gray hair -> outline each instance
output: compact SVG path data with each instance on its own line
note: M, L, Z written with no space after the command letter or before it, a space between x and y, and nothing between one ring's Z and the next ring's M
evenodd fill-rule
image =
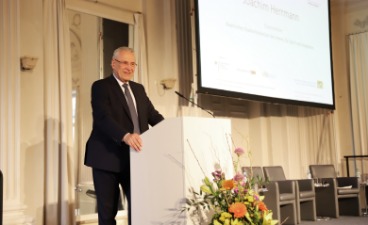
M113 54L112 59L114 59L118 56L120 52L126 51L129 52L134 53L134 50L132 48L124 46L120 47L114 50Z

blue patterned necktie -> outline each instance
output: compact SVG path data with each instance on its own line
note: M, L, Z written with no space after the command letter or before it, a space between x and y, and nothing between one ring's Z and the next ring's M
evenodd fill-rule
M123 84L125 95L128 105L131 116L133 122L134 128L134 133L138 133L139 135L140 131L138 119L137 113L134 105L132 97L129 90L128 85L126 82L125 84Z

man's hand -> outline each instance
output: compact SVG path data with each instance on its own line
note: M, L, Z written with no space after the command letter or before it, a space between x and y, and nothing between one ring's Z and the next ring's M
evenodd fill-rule
M142 141L140 135L135 133L131 134L130 132L123 137L123 141L128 145L135 150L135 151L140 152L142 147Z

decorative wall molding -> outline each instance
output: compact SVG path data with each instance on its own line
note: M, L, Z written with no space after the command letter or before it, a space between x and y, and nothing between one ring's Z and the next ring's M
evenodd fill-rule
M19 22L20 18L19 13L19 0L0 0L0 29L2 33L0 37L0 118L0 167L4 176L4 188L3 225L12 224L22 225L20 224L30 225L34 223L32 218L24 214L24 210L27 208L21 200L21 192L20 175L21 171L20 160L20 94L20 57Z
M356 26L361 29L366 30L368 27L368 15L363 19L357 19L355 20L353 25Z
M133 16L135 12L142 12L142 0L123 0L125 1L117 0L66 0L66 8L76 11L82 12L93 15L118 21L130 24L134 24L134 18Z

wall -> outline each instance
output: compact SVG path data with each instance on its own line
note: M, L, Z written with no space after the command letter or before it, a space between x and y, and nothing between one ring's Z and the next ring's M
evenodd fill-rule
M350 101L347 71L346 56L346 52L345 35L346 31L344 6L342 1L333 1L331 4L331 24L332 42L333 50L332 48L335 94L335 101L336 109L334 112L336 115L336 128L337 142L336 146L340 154L340 158L344 155L348 154L351 150L352 142L350 130L351 130L350 117L350 106ZM346 170L341 169L342 172Z
M338 149L342 166L342 175L346 174L345 162L343 156L346 155L353 155L353 144L351 117L350 104L349 73L349 62L348 55L349 53L348 42L347 42L349 34L357 33L367 31L368 27L368 2L363 0L350 1L340 0L333 0L331 3L331 14L332 18L331 22L332 28L333 66L334 72L336 111L335 109L335 114L337 114L336 127L337 141L336 145ZM354 154L367 154L367 150L359 149Z
M45 150L44 143L44 106L43 102L44 96L44 76L48 76L43 71L43 52L48 49L43 49L43 37L42 0L21 0L20 10L21 18L20 30L21 44L21 55L31 55L39 58L37 66L33 72L23 72L21 79L22 90L21 95L21 154L22 172L21 187L24 201L27 206L26 214L33 216L38 224L42 224L43 213L44 169ZM177 53L175 30L175 17L173 13L173 4L176 0L142 0L141 7L146 27L149 79L149 94L156 107L167 117L174 117L178 115L178 99L172 90L163 90L159 83L162 79L170 77L178 79ZM352 139L350 129L349 93L348 82L347 52L345 35L350 32L355 32L366 29L366 27L360 28L354 25L357 18L364 22L366 17L366 11L348 8L344 5L346 1L336 0L332 2L332 16L333 54L335 78L335 88L336 104L335 117L337 141L336 145L339 152L340 158L346 154L351 154ZM255 126L265 126L266 120L259 116L261 110L256 104L249 104L253 108L247 116L251 117L258 116L253 121L237 117L232 118L233 126L242 133L237 139L249 134L254 142L259 140L259 148L264 149L271 147L262 142L262 138L255 131L245 129L250 125ZM263 151L255 162L269 161L267 151ZM294 174L304 174L304 171L298 171ZM280 155L277 160L283 160ZM174 90L178 89L177 83ZM282 144L283 140L278 140Z
M43 101L45 88L44 79L47 74L44 74L44 60L43 53L47 50L43 48L43 0L21 0L20 5L21 25L20 23L21 51L21 55L28 55L38 57L38 62L36 68L31 72L22 72L21 81L21 144L21 183L22 197L26 207L25 214L29 215L35 219L35 224L43 224L44 184L44 173L45 149L44 134L45 130L44 126L45 118ZM164 91L159 83L163 79L169 77L177 77L176 67L175 34L173 28L175 25L171 19L172 6L170 2L162 0L160 1L147 1L143 7L146 26L148 50L150 82L150 95L153 102L162 113L168 117L174 117L176 114L176 107L177 103L167 105L167 101L171 103L177 101L177 96L172 92ZM90 95L84 90L83 95ZM132 1L135 5L138 1Z
M20 144L21 162L21 174L22 194L23 200L27 207L25 214L29 215L36 219L37 224L40 224L42 217L44 196L43 198L44 188L44 161L45 157L44 126L45 119L44 112L44 77L48 74L44 74L43 53L43 35L42 0L35 0L31 1L25 0L20 0L20 7L21 20L20 27L20 52L21 56L25 55L34 56L38 58L37 64L34 70L30 72L21 72L21 118L20 122L21 130Z
M166 117L173 117L177 116L178 100L177 96L173 91L178 89L178 83L177 81L173 90L164 90L159 82L163 79L170 78L175 78L178 82L178 66L176 36L176 28L174 11L173 6L174 0L158 0L154 1L144 1L144 21L146 28L147 55L148 61L149 87L149 95L156 108Z

